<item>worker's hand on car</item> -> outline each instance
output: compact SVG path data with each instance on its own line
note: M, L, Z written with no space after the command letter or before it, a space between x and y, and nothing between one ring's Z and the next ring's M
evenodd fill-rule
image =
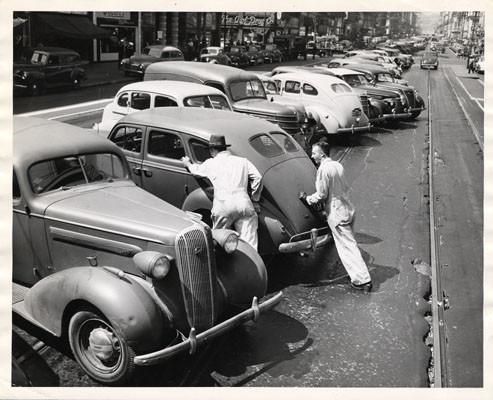
M181 158L182 163L183 161L184 166L188 168L191 164L190 158L187 156L185 156Z

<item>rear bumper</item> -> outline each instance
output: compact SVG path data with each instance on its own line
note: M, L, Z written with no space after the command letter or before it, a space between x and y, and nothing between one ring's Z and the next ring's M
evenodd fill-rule
M184 341L161 350L151 353L136 356L134 359L135 364L139 366L149 366L161 362L182 352L188 350L193 354L198 346L206 342L231 330L237 326L249 320L256 321L260 314L265 312L276 306L282 300L282 292L279 292L277 295L259 304L256 297L254 297L250 308L219 324L197 335L193 327L188 338Z
M362 126L356 126L352 125L350 128L339 128L337 131L337 133L353 133L357 132L370 131L372 126L369 122L368 125Z
M305 232L291 237L290 242L286 243L279 244L279 253L290 253L310 250L314 250L319 247L321 247L329 243L332 237L330 233L328 227L317 229L313 229L309 232Z

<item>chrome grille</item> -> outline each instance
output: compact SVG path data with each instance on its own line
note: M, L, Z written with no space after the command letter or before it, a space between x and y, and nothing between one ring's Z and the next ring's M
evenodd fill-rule
M412 108L416 107L416 102L414 92L413 90L404 90L405 95L408 101L409 107L413 107Z
M300 132L300 126L297 113L294 113L290 115L281 116L277 115L261 114L259 113L249 112L245 114L254 116L258 118L264 119L276 125L277 125L285 131L290 134L295 134Z
M360 95L360 99L363 107L363 112L364 112L366 116L368 116L370 115L369 108L369 104L368 97L365 93L365 95Z
M213 242L210 229L200 230L195 226L180 233L176 240L176 248L177 262L188 320L190 327L194 327L199 332L212 327L217 319L218 307L217 301L216 270Z

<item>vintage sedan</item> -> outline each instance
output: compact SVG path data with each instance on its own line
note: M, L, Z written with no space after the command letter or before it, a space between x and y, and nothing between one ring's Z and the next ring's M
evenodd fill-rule
M14 63L13 68L13 78L14 94L18 94L37 95L50 88L61 87L71 87L75 89L80 88L81 82L87 79L85 71L82 67L80 55L74 51L62 48L54 47L42 47L34 51L32 55L29 63Z
M227 54L227 55L231 60L231 65L237 67L242 67L249 66L250 64L250 58L247 53L247 48L244 46L232 46Z
M406 98L407 102L407 111L411 113L411 118L413 119L418 117L421 112L426 108L423 98L415 88L401 83L401 81L397 80L386 70L382 68L369 65L365 65L349 65L347 68L364 73L369 82L376 87L386 88L396 90Z
M407 109L407 100L404 95L396 90L373 86L367 79L364 73L345 68L326 68L321 70L323 70L343 80L355 90L359 92L363 91L368 97L370 102L379 107L382 112L382 116L387 120L403 119L407 119L411 117L411 113Z
M306 153L289 135L277 126L259 118L223 111L192 108L163 108L146 110L126 116L116 124L109 136L110 140L122 148L132 168L134 181L142 188L180 208L203 215L203 220L210 223L210 211L212 207L212 186L208 180L190 175L180 158L187 156L195 163L200 163L211 157L208 146L211 134L224 135L232 153L249 159L262 174L263 188L260 202L258 251L262 255L306 251L328 243L331 237L326 223L322 215L304 204L298 197L300 190L308 193L315 191L316 168Z
M231 59L227 56L222 47L214 46L210 46L202 49L199 56L200 57L199 62L203 62L226 65L232 65Z
M188 82L166 81L147 81L128 84L121 88L117 93L113 101L104 108L102 119L100 123L94 125L93 128L99 131L108 133L117 121L127 114L150 108L169 107L193 107L208 108L232 111L232 107L227 97L218 89L208 86Z
M282 62L282 53L278 48L276 44L270 43L272 44L266 44L264 50L263 48L264 54L264 62L271 63L278 62Z
M420 67L422 69L433 69L437 70L439 64L438 53L433 51L427 51L429 52L424 52L423 56L421 60Z
M240 70L236 68L221 65L183 62L168 62L152 64L145 73L144 80L171 80L197 83L216 88L222 91L229 99L235 112L244 113L265 119L279 126L287 132L293 135L300 133L302 125L306 119L306 115L300 115L297 111L283 105L270 102L267 98L262 83L256 74L251 72Z
M130 179L131 171L120 148L101 136L67 124L35 118L17 117L14 121L13 148L13 312L50 334L68 340L75 359L90 377L103 384L120 385L131 377L136 367L163 362L182 352L194 353L198 346L224 333L247 320L254 320L281 300L281 292L260 303L266 293L267 273L262 259L254 249L230 230L211 230L198 216L183 211L141 189Z
M248 56L250 65L254 65L264 64L264 51L259 47L261 46L252 45L248 45L247 48L246 55Z
M300 101L309 113L316 116L321 125L323 134L352 133L371 130L371 125L365 112L365 108L359 95L353 91L351 87L337 77L307 72L290 73L278 74L272 78L277 84L281 96L285 96L290 99Z
M125 58L121 61L120 66L125 75L132 75L143 76L148 66L156 62L173 61L183 61L184 59L183 53L178 48L166 45L152 45L150 46L146 46L141 54L134 55L129 58Z

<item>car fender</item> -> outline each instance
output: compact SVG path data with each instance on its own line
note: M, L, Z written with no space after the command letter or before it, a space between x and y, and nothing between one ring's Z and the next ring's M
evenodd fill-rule
M315 119L320 121L320 123L325 129L329 134L337 133L337 131L340 126L338 119L333 111L332 111L327 107L320 106L314 105L305 105L307 112L311 114Z
M268 281L266 268L262 259L256 250L251 245L240 239L239 239L237 248L235 252L229 254L223 251L216 251L216 263L218 270L218 277L223 291L226 296L226 301L231 304L251 304L253 297L261 298L266 294Z
M197 212L197 210L212 210L213 188L205 188L199 187L190 193L186 198L182 206L182 210L186 211L190 211Z
M150 349L161 343L167 329L171 329L171 324L160 310L155 302L142 286L134 280L128 278L120 269L104 267L74 267L54 273L43 279L30 288L25 297L25 309L29 316L46 329L57 336L61 336L64 327L63 322L67 322L71 315L81 307L87 307L87 303L97 308L110 322L114 327L120 331L128 342L136 351Z

